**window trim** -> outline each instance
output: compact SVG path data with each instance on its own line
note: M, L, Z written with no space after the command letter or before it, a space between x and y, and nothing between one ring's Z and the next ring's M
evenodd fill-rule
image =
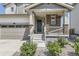
M53 26L57 25L56 24L56 19L56 15L51 15L51 19L50 17L51 21L50 25L51 24ZM53 23L51 22L55 22L55 23ZM52 19L53 18L55 19Z

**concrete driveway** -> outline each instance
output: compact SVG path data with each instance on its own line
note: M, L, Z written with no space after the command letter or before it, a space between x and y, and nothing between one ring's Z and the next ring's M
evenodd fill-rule
M12 40L0 40L0 56L12 56L17 52L18 52L20 47L24 41L18 40L14 40L16 39Z

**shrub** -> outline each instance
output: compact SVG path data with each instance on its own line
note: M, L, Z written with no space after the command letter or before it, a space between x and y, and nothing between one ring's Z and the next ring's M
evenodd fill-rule
M61 53L61 48L58 43L59 42L54 41L56 42L49 42L47 45L47 46L49 53L53 55L54 56L59 55L60 51Z
M68 44L67 40L63 37L59 37L58 40L59 45L62 47L64 47L64 45Z
M75 50L76 55L79 55L79 42L75 42L74 48Z
M79 55L79 37L76 37L74 47L76 55Z
M76 37L75 42L79 42L79 37Z
M36 44L32 43L30 43L24 42L20 49L20 55L23 56L30 56L34 55L34 54L36 50Z

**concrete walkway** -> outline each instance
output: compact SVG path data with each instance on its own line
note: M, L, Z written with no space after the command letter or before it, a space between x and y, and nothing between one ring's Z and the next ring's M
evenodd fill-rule
M18 40L0 40L0 56L12 56L17 52L18 52L20 47L24 41Z
M75 53L74 49L70 46L69 45L65 45L64 49L63 47L62 49L62 53L60 53L60 56L76 56ZM51 56L51 53L50 55L46 47L38 47L36 51L35 56Z
M65 46L62 50L62 54L61 52L60 56L76 56L75 53L74 47L73 49L70 45L65 45Z
M51 56L51 53L50 55L46 46L45 41L38 41L37 44L37 49L35 55L36 56ZM74 48L73 48L69 45L65 45L63 49L62 47L62 53L60 53L60 56L75 56L75 53Z
M45 42L46 41L38 41L37 43L37 47L36 52L34 56L48 56L49 55L48 52Z

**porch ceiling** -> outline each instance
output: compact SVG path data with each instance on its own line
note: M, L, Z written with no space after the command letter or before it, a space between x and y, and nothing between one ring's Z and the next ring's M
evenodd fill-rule
M34 11L36 15L41 16L45 16L47 14L52 14L63 15L65 10L63 9L54 9L56 10L52 9L32 9L33 13Z

